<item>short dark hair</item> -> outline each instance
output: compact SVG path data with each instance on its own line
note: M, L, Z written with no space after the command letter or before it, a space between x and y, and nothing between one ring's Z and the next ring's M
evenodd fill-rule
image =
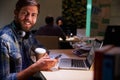
M60 16L56 18L56 24L58 24L58 21L61 20L64 25L65 21L63 17L61 16Z
M46 16L45 20L46 24L49 24L54 22L54 18L51 16Z
M38 14L40 11L40 4L35 0L18 0L16 4L15 10L19 12L20 11L22 7L31 5L32 6L37 6L38 10Z

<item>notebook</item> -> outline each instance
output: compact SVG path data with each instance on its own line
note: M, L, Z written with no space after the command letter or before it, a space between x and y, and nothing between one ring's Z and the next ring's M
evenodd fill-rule
M81 59L76 58L78 59L68 58L61 58L59 61L59 68L62 69L76 69L89 70L94 60L94 51L97 49L102 47L102 43L98 42L100 41L94 40L92 44L92 46L86 58L87 59L83 59L79 58Z

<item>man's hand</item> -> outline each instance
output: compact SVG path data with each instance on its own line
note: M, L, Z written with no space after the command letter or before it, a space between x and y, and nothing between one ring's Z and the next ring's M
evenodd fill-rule
M46 54L38 60L35 64L37 69L39 69L41 71L50 71L51 68L54 67L58 60L56 59L52 59Z

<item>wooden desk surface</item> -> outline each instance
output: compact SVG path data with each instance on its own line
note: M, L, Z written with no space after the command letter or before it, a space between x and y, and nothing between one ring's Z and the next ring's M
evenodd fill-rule
M54 71L50 72L52 71L42 71L43 75L45 76L47 80L93 80L93 71L91 70L65 70L59 69L61 70ZM78 58L76 55L72 54L72 50L74 49L62 49L58 50L50 50L50 52L54 53L52 54L57 53L55 54L60 53L64 53L68 56L71 57Z

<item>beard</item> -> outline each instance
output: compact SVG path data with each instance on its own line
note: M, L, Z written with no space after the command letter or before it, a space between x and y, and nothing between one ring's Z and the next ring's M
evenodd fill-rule
M17 16L15 19L16 27L20 30L24 30L22 31L28 32L32 29L34 25L29 21L27 20L20 20ZM27 23L28 23L28 24L27 25Z

